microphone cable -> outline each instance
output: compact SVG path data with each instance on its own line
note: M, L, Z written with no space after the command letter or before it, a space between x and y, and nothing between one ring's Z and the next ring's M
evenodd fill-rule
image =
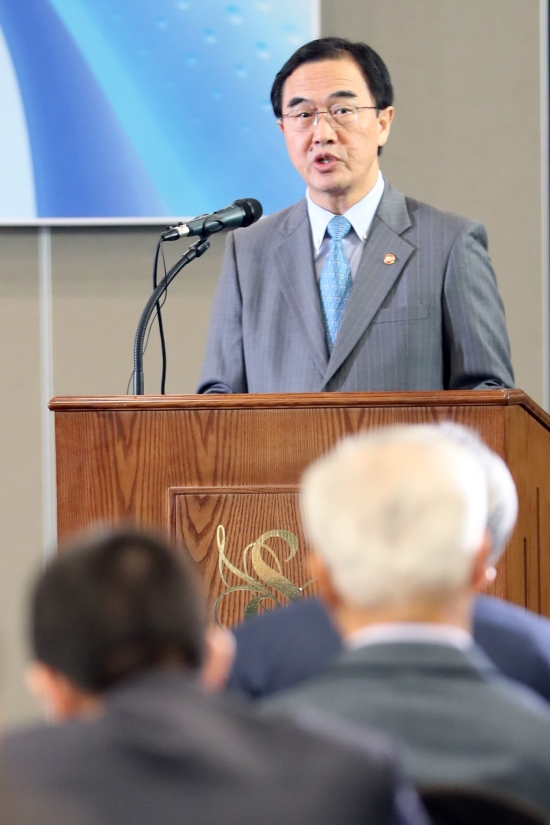
M167 367L167 357L162 314L161 310L166 301L168 289L167 288L162 297L156 305L156 315L152 315L148 328L143 353L147 350L151 332L156 317L158 320L162 359L161 395L166 395L165 390ZM162 246L164 239L160 238L157 244L156 250L154 258L152 281L154 290L158 283L158 267L160 254L162 254L164 277L166 276L167 270L163 247ZM126 395L128 395L135 371L133 369L127 384Z
M162 370L161 377L161 387L160 394L165 396L167 367L167 355L162 314L161 310L166 300L168 290L166 290L161 301L157 302L156 307L156 315L158 322L159 334L161 349ZM154 260L153 271L153 292L158 284L158 270L159 254L162 253L162 257L164 273L165 278L167 270L163 247L162 248L163 241L162 236L157 243L156 251Z

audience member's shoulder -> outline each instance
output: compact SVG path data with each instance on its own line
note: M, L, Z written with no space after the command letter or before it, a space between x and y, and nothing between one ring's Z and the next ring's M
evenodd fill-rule
M331 631L339 640L339 636L333 625L326 610L317 598L311 598L295 601L286 607L271 610L251 618L234 628L233 633L238 641L244 641L250 639L255 641L269 636L273 633L277 635L288 630L301 632L311 629L315 632L322 632Z
M42 724L28 725L8 731L0 738L0 756L8 770L18 774L20 769L30 768L48 772L52 759L70 762L82 754L83 746L91 747L98 734L98 727L78 719L62 724L46 725Z
M361 820L365 810L386 810L386 814L375 821L393 821L399 809L402 818L396 817L400 821L425 825L426 821L416 793L404 773L402 746L384 733L355 725L347 720L304 705L287 713L254 711L260 735L276 743L276 750L288 754L285 771L292 776L292 782L297 778L303 790L313 783L322 783L324 776L336 795L330 802L340 804L344 818L354 811ZM388 809L396 805L393 817Z
M510 725L514 719L517 721L522 720L527 724L531 724L531 733L544 730L546 736L550 733L550 706L536 691L529 686L514 679L494 667L488 678L484 679L491 699L495 704L495 710L499 709L503 719L507 719ZM487 661L485 652L480 650L476 652ZM510 717L506 716L507 707L510 712ZM550 759L550 751L548 753Z
M302 744L302 750L295 754L298 770L302 771L304 758L312 760L308 753L313 754L311 780L320 778L319 763L327 762L324 771L330 766L327 757L334 760L331 770L336 778L340 772L345 777L344 798L356 806L357 814L362 820L361 807L368 799L368 806L373 813L373 821L394 821L427 825L427 820L416 791L403 769L404 761L403 745L385 733L363 726L305 703L286 707L284 701L278 710L277 701L273 707L269 704L258 712L263 723L275 729L292 743L298 739ZM338 787L331 778L332 787ZM378 810L378 818L373 810Z
M480 596L475 600L474 615L474 621L479 624L489 624L521 633L545 645L550 649L550 619L535 613L523 607L492 596Z
M70 743L73 726L39 724L15 729L2 735L0 742L0 789L1 809L0 822L4 825L75 825L97 825L97 819L88 811L84 812L69 796L59 792L52 786L51 779L60 773L69 775L71 766L78 766L81 758L80 738L75 749Z
M342 644L340 636L324 607L318 599L312 598L294 602L289 606L270 611L249 619L233 630L236 640L236 654L227 685L228 689L241 691L252 698L259 698L289 687L319 674L340 651Z
M514 604L492 597L478 597L475 602L474 613L474 637L490 658L505 675L530 687L547 700L550 700L550 620Z

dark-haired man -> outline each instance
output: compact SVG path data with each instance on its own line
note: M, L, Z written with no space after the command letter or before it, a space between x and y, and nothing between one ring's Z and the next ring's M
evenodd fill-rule
M32 679L62 724L12 734L3 742L2 757L12 777L49 800L61 803L78 815L76 820L111 825L170 825L179 821L191 825L262 823L310 823L318 825L371 822L387 825L426 825L415 794L401 778L391 744L370 733L364 739L330 730L330 722L308 720L307 728L278 721L263 722L245 708L201 691L197 676L204 654L202 607L188 569L173 551L155 539L137 534L115 534L64 552L50 564L36 586L32 606L32 642L36 661ZM310 730L323 727L325 734Z
M330 37L307 43L292 56L278 74L272 88L271 101L291 159L307 185L306 199L246 229L230 233L212 312L206 355L198 391L211 393L353 391L392 391L491 388L514 386L503 308L487 250L487 237L482 224L431 207L404 196L382 178L378 155L388 139L394 112L392 83L383 60L367 45Z

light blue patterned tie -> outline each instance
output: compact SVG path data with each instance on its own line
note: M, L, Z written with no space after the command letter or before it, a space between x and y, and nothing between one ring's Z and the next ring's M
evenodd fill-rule
M319 286L323 316L325 325L327 345L329 354L332 352L352 284L351 270L343 248L342 240L349 232L351 228L350 222L344 216L335 216L328 224L327 230L331 238L329 252L320 275Z

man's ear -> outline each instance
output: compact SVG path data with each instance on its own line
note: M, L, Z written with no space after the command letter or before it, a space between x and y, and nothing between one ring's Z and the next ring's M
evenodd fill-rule
M390 106L380 111L378 117L378 146L381 147L385 145L389 137L391 126L395 111L393 106Z
M491 538L486 531L483 542L475 555L470 580L470 588L475 593L481 592L493 581L496 576L496 571L494 567L488 564L492 549Z
M334 610L341 604L341 600L334 588L326 566L324 562L316 553L312 553L309 560L309 566L311 578L316 582L318 588L319 596L321 600L329 610Z
M84 691L61 673L41 662L35 661L29 667L27 671L27 683L30 689L42 702L55 721L64 721L87 714L97 708L98 701L97 697Z
M206 655L200 676L201 683L206 691L210 693L216 693L223 690L227 681L234 659L236 651L236 645L235 638L229 630L212 625L208 630L206 636Z

